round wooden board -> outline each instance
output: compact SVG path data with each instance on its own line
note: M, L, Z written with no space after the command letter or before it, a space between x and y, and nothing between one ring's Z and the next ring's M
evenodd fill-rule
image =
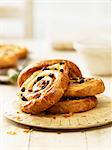
M21 112L20 108L19 110L19 106L18 102L20 101L15 101L11 103L6 104L5 113L4 112L5 117L9 119L18 123L30 126L43 128L50 129L78 129L94 127L101 126L112 122L112 101L109 97L103 96L98 96L98 103L97 107L89 111L81 113L75 113L72 115L71 116L63 114L59 115L54 115L42 113L37 115L32 115Z

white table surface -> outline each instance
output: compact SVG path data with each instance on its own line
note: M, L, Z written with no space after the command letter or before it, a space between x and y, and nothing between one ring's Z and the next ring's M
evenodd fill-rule
M111 150L112 148L112 125L108 125L101 127L87 130L83 130L68 132L53 132L37 130L24 126L20 125L8 120L8 119L4 118L3 113L3 106L7 103L5 102L13 100L16 96L16 93L18 89L18 87L17 86L5 85L0 85L0 138L0 150L69 150L67 149L74 150ZM32 41L18 40L20 41L9 41L9 40L5 42L7 42L11 43L15 42L15 43L24 45L30 49L31 51L31 57L33 58L37 58L38 60L42 59L51 58L64 58L69 59L76 62L80 67L82 71L85 75L86 76L90 75L80 58L75 52L58 52L51 50L51 49L48 44L42 42ZM110 96L110 83L112 79L111 77L103 77L104 82L106 87L104 94ZM11 135L7 133L11 131L16 134ZM30 129L28 133L25 132L27 128Z

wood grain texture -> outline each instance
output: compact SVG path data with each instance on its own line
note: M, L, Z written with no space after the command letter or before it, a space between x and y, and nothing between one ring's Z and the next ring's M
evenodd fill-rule
M88 150L111 150L112 146L111 139L112 141L111 137L111 133L109 128L103 128L105 129L100 129L96 130L98 129L90 131L89 131L85 133L87 138L87 142Z
M12 123L5 118L4 119L3 113L3 109L4 105L8 102L7 101L12 99L15 98L14 94L12 93L17 91L15 90L17 90L13 85L12 87L3 85L4 86L0 86L0 149L3 150L27 150L28 148L29 141L29 137L30 133L29 127L25 127L20 125L19 126L13 123ZM26 134L27 129L29 132L27 133ZM8 91L7 93L6 95L6 91ZM13 92L11 92L12 90Z
M43 150L45 149L48 150L66 150L70 149L70 150L74 149L79 150L87 150L86 147L86 143L85 136L84 132L73 132L61 133L59 134L55 132L49 132L49 134L42 132L32 131L30 144L29 149L32 150L42 150L42 146L43 148Z

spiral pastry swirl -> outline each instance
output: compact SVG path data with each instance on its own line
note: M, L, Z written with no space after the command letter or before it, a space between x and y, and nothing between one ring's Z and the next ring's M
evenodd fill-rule
M56 63L52 65L50 65L46 67L41 68L41 69L34 72L28 77L22 85L18 93L18 95L23 102L22 103L21 108L24 112L32 114L36 114L47 109L53 105L58 102L64 93L68 86L69 81L69 77L68 75L69 71L67 63L63 61L63 62L60 66L60 63Z
M69 69L69 77L82 77L81 71L80 70L77 66L77 65L72 62L68 60L54 59L52 60L46 60L35 63L31 65L30 65L23 70L20 74L18 78L18 84L21 88L21 86L25 81L27 79L33 74L31 73L35 73L34 72L43 68L45 68L51 65L53 65L57 63L61 64L60 65L60 66L64 63L62 62L66 62L67 65Z
M55 114L56 113L60 113L58 114L65 113L74 113L86 111L91 109L97 106L97 97L94 95L102 93L105 89L104 83L101 79L93 78L83 78L81 72L77 66L77 65L70 61L66 60L54 59L56 60L47 60L38 62L28 66L21 72L18 78L18 84L20 88L18 95L22 101L21 106L21 110L27 113L34 114L35 114L39 113L43 111L47 111Z

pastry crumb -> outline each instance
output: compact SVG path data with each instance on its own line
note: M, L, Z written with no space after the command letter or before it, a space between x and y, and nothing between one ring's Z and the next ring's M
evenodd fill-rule
M23 133L24 132L25 133L29 133L30 131L30 129L24 129Z
M16 118L18 121L22 121L22 120L18 115Z
M14 135L17 133L14 131L7 131L7 134Z
M67 118L73 115L73 113L68 113L70 114L64 114L64 117Z
M83 115L82 117L87 117Z
M53 119L56 119L55 115L54 117L53 115Z

